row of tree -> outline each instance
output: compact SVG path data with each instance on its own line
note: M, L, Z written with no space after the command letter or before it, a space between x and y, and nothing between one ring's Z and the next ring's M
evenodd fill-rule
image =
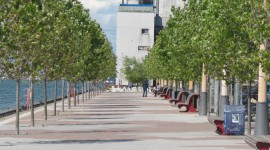
M241 83L257 79L259 71L259 64L263 70L262 72L270 73L270 63L269 59L270 53L268 50L260 51L260 49L269 49L269 45L266 39L270 37L269 11L269 7L266 0L259 1L249 0L250 1L242 0L229 1L227 0L189 0L187 4L184 8L172 8L173 14L166 26L160 33L153 48L146 59L146 69L150 78L156 79L192 81L199 83L202 81L202 93L206 92L205 82L206 78L206 74L212 78L222 80L223 83L228 85L237 79ZM266 120L257 119L257 117L266 115L257 115L255 121L266 123ZM205 99L205 95L201 95L200 104L204 103ZM265 80L264 74L261 73L259 76ZM262 101L265 105L265 97L261 97ZM204 110L205 104L199 109ZM263 96L266 96L265 87ZM222 96L226 99L226 95L220 95ZM226 93L226 90L220 93ZM227 103L225 99L223 104ZM259 125L255 128L260 128ZM268 135L268 126L267 133Z
M85 9L79 1L75 0L11 0L13 1L0 0L0 69L3 76L17 81L17 120L19 115L19 84L21 79L41 80L45 80L45 98L44 102L45 108L45 117L47 113L46 108L46 81L63 79L74 82L81 81L86 81L105 80L109 77L115 76L116 57L113 53L111 45L97 22L92 19L89 15L89 10ZM19 134L19 122L17 121L17 134ZM31 104L33 107L33 99Z
M177 8L173 8L173 14L164 30L161 31L154 46L151 51L147 60L147 69L149 74L152 78L156 78L180 80L188 80L201 81L202 64L205 64L205 72L212 77L225 80L230 84L234 78L238 78L242 82L248 81L255 78L258 72L258 63L262 63L266 72L270 72L270 61L268 61L269 56L269 52L263 52L259 51L259 47L269 35L269 28L270 30L268 11L265 11L264 6L262 1L246 1L242 0L232 1L224 1L216 0L210 1L190 0L187 6L183 9ZM225 75L222 70L226 71Z

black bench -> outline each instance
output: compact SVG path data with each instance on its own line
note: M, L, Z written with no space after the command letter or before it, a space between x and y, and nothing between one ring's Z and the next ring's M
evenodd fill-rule
M219 135L224 135L225 131L224 133L224 119L220 117L216 116L208 116L208 119L209 123L210 123L216 126L216 133L221 134Z
M185 97L183 96L185 96L189 93L186 91L179 91L176 98L174 99L169 99L169 102L173 104L180 103L180 102L184 102L185 98L184 100Z
M192 94L189 94L186 101L184 102L182 102L176 103L177 106L180 110L183 106L186 107L186 112L197 112L197 100L199 100L199 95L194 93L190 93Z
M270 146L270 135L246 135L244 138L245 142L252 147L256 149L263 150L269 150Z
M168 88L165 94L160 94L160 96L165 98L166 99L170 99L172 96L172 88Z

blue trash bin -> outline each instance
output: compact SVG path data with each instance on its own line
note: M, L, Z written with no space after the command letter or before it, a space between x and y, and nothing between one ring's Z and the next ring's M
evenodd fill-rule
M243 105L225 105L224 108L224 131L225 135L244 135L245 131L245 106Z

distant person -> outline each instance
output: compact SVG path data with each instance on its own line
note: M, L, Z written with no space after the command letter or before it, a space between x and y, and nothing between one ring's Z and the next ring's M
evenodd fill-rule
M133 84L130 85L130 90L132 90L133 86Z
M156 97L159 90L160 90L160 86L158 82L154 90L155 97Z
M142 88L143 86L143 97L147 97L148 81L146 80L144 80L143 83Z

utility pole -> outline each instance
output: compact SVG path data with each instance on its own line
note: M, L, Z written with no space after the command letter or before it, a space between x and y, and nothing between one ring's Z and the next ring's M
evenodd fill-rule
M202 75L201 88L200 102L199 115L202 116L206 116L207 114L207 77L205 73L205 67L203 63Z
M267 87L266 74L267 73L263 72L263 69L261 62L259 65L259 73L258 92L258 101L256 104L256 114L255 127L254 134L257 135L268 135L269 131L269 120L268 113L267 94ZM266 39L265 44L261 44L260 49L262 51L266 50L268 44ZM267 0L263 0L264 4L264 8L267 12Z
M219 117L224 118L224 107L225 105L229 105L228 89L228 88L227 84L225 80L221 80L221 90L220 94L221 94L219 106ZM226 71L224 68L223 70L223 74L225 77L226 73Z

